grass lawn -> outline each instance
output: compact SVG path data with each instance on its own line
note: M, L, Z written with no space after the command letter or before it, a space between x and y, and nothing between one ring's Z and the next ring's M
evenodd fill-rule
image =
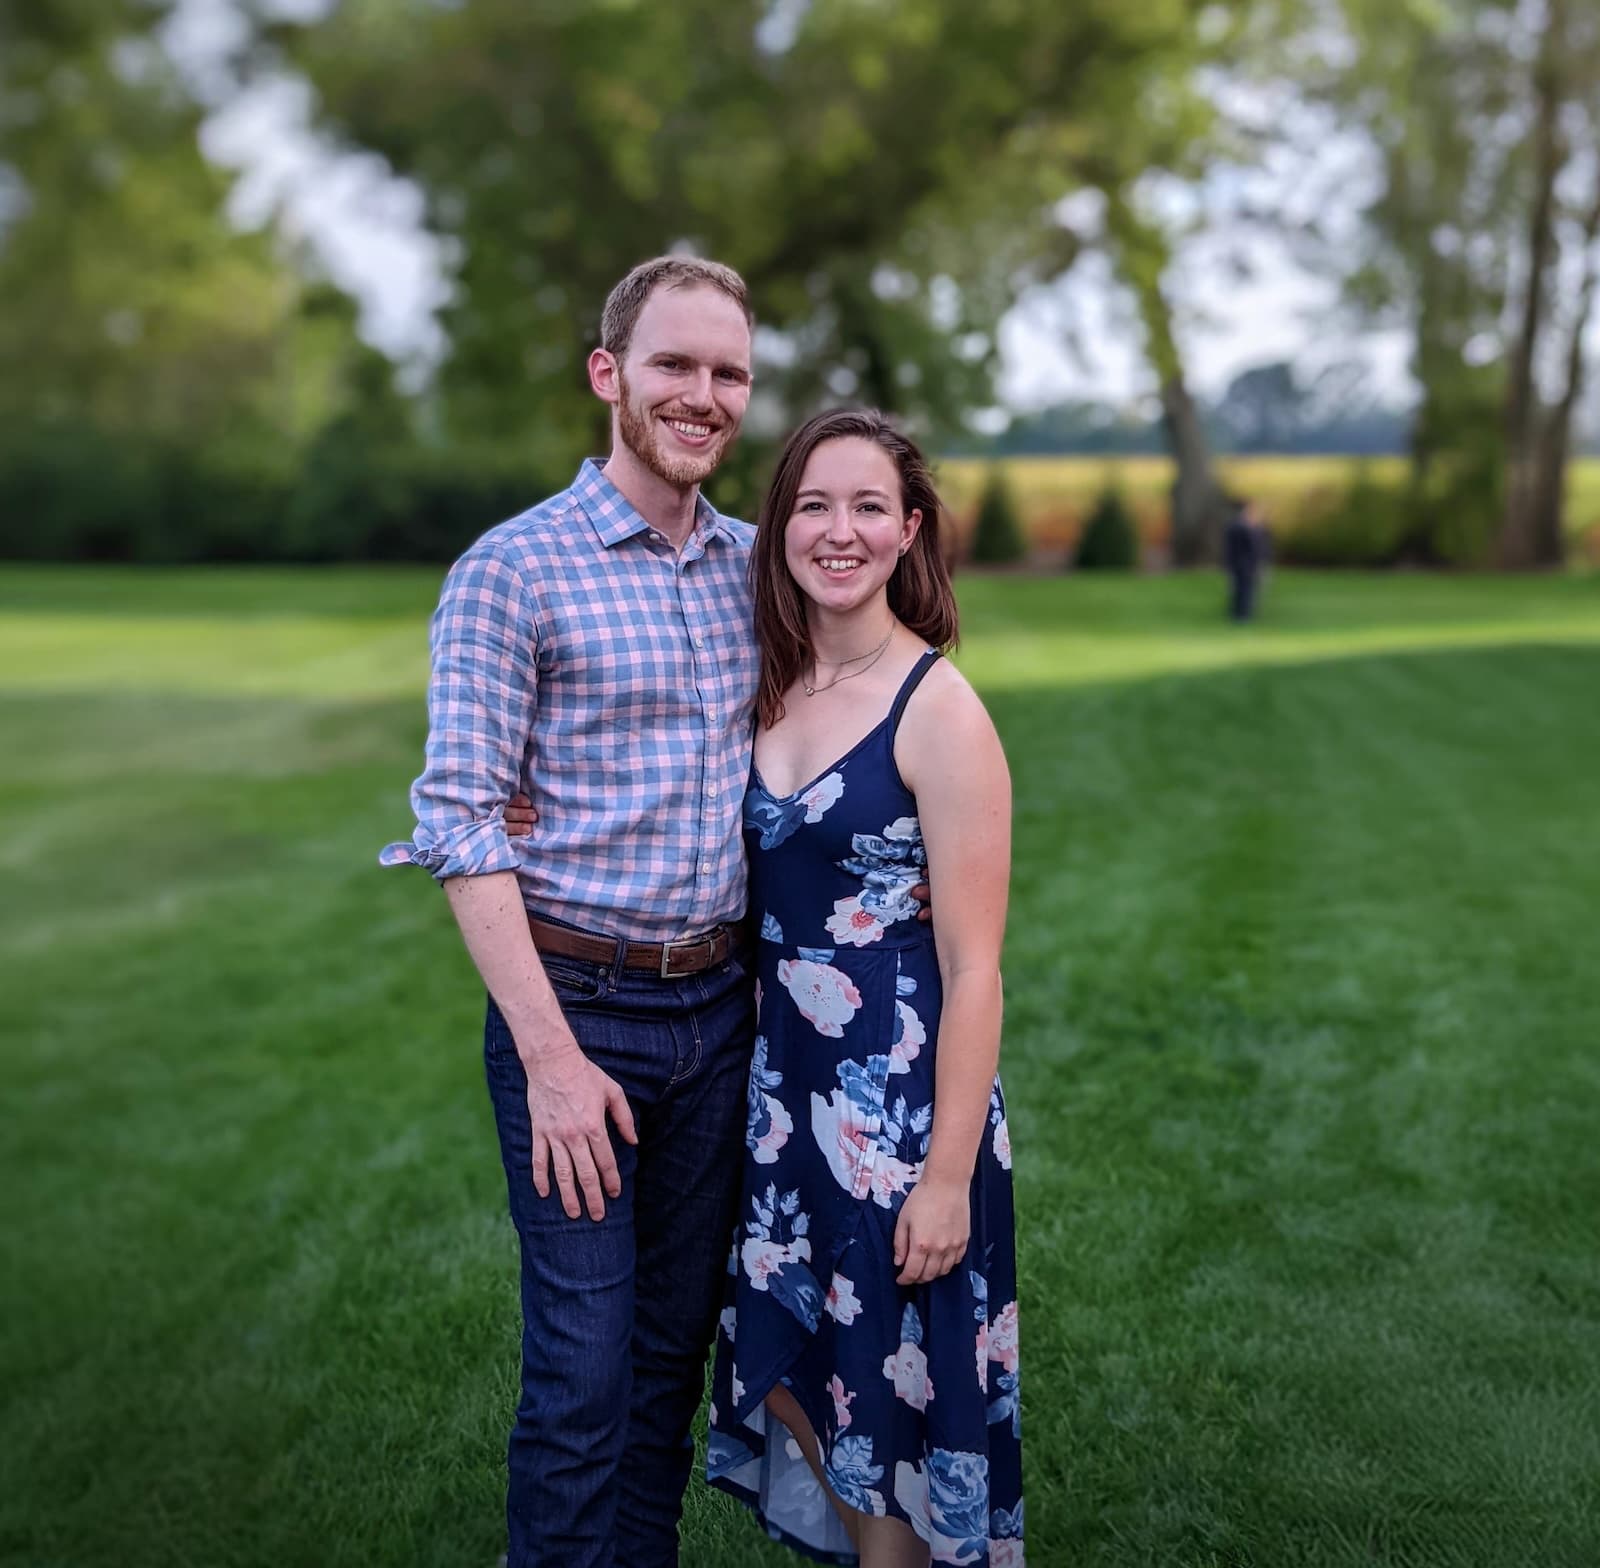
M1258 627L1224 626L1215 579L966 578L967 668L993 704L1019 786L1005 1061L1018 1180L1030 1560L1039 1568L1103 1565L1592 1568L1600 1559L1600 972L1592 957L1600 886L1600 581L1278 575ZM379 873L375 850L407 827L403 792L420 759L424 621L438 573L116 573L0 572L3 1059L0 1154L0 1562L43 1568L490 1564L500 1549L500 1472L517 1328L513 1245L480 1065L480 997L440 896L419 874ZM730 1501L695 1488L685 1529L685 1568L783 1562Z

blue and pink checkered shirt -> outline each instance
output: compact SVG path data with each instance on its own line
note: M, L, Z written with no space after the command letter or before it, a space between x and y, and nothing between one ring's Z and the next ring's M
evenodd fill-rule
M720 515L702 496L691 537L677 554L589 460L568 490L483 535L450 569L432 625L428 737L424 770L412 789L415 838L383 850L382 863L421 865L438 879L515 870L529 910L609 935L652 941L680 938L743 915L747 892L740 814L749 770L758 667L746 573L753 528ZM532 797L541 818L528 838L507 837L502 807L519 788Z

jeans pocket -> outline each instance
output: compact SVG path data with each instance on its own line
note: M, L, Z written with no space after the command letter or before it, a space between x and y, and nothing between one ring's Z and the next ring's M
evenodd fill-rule
M608 987L608 971L581 962L559 958L546 958L541 955L544 969L558 1000L563 1007L585 1004L599 999Z

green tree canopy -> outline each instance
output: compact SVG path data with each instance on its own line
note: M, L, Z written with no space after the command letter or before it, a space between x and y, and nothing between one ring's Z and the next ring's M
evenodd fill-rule
M1003 7L974 7L949 0L821 0L793 10L747 0L538 5L498 0L446 8L416 0L348 0L328 22L271 36L316 83L326 124L422 184L432 224L456 241L456 299L444 318L452 348L439 383L447 424L574 454L596 439L596 410L576 393L606 289L638 258L683 244L730 261L752 282L763 321L783 336L766 340L762 404L769 427L826 398L861 398L947 428L991 397L996 325L1039 253L1034 232L1019 245L1016 204L994 193L1027 185L1027 223L1081 177L1065 164L1031 176L1024 162L1031 135L1106 145L1127 127L1129 81L1153 69L1199 8L1181 0L1140 8L1017 0Z

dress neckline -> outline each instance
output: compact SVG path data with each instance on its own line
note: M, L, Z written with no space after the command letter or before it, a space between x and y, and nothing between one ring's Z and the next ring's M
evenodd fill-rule
M823 768L812 778L787 794L775 795L765 781L755 760L753 744L751 766L754 783L773 805L784 805L795 801L848 762L888 726L898 719L908 698L930 661L939 657L939 650L931 648L921 654L902 684L889 710L879 722L846 752Z

